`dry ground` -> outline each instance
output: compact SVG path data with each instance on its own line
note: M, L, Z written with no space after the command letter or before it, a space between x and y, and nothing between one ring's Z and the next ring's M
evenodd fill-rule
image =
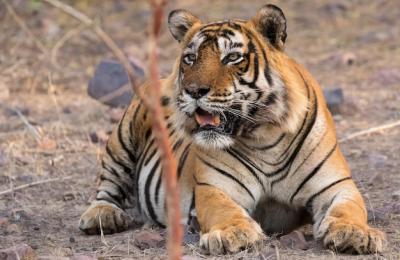
M35 181L56 178L70 178L28 188L6 195L0 195L0 250L24 242L32 246L40 257L49 256L92 255L107 258L165 258L165 248L140 250L133 245L132 231L104 237L83 235L77 228L79 216L88 205L94 192L96 175L99 169L98 158L102 146L91 142L89 136L94 131L108 131L112 128L111 117L118 112L95 101L86 94L86 85L93 73L95 65L104 57L111 57L110 53L89 29L81 28L78 22L53 8L37 1L11 0L33 35L43 46L42 51L29 34L21 29L0 2L0 191ZM288 33L287 52L308 67L324 88L339 87L344 88L346 103L340 116L335 116L339 138L353 132L400 119L400 2L395 0L360 1L295 0L279 3L288 17ZM349 161L354 177L366 200L372 224L384 230L388 236L388 247L381 257L392 259L400 259L400 198L393 193L400 191L400 127L344 142L341 147ZM66 1L95 18L128 54L144 61L146 57L145 29L150 12L144 1ZM208 20L233 17L249 18L264 1L177 0L170 3L169 9L180 7L189 9ZM264 258L257 254L242 253L227 258L285 259L314 258L363 259L368 257L336 255L313 242L308 250L285 249L274 241L265 246ZM177 45L164 29L161 53L161 68L167 73L176 54ZM46 136L50 142L38 144L35 134L12 108L18 109L41 136ZM185 246L185 254L203 258L196 245ZM59 40L70 33L72 38L65 42ZM379 256L368 256L373 260ZM55 57L56 63L50 62Z

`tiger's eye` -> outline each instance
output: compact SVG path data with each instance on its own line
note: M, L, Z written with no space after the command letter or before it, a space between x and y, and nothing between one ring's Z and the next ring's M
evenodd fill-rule
M183 59L183 62L189 65L193 64L193 63L196 59L196 55L194 54L186 54Z

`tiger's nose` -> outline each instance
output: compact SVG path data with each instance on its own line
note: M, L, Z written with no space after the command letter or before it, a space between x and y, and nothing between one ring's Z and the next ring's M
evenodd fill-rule
M191 96L191 97L195 99L199 99L204 96L210 91L210 87L208 86L199 86L195 84L190 84L184 87L185 92Z

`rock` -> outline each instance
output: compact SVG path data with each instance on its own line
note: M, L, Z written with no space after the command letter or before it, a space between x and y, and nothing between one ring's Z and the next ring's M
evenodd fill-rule
M93 77L90 81L88 87L88 94L93 98L97 100L101 99L102 97L115 91L127 84L128 84L129 80L127 75L123 67L123 65L118 62L108 59L104 59L97 66ZM126 106L130 103L133 93L133 91L129 89L129 90L116 97L112 98L111 100L105 101L103 103L112 107L117 107ZM144 77L144 71L136 62L131 62L132 66L136 73L139 79L137 80L142 81Z
M70 260L96 260L99 259L91 256L81 255L76 255L78 256L74 256L70 257Z
M64 201L70 201L75 199L75 194L74 194L70 192L66 192L68 193L64 193L63 198Z
M19 259L32 260L38 259L35 252L29 245L25 244L19 244L15 246L1 251L0 252L0 259L3 260L15 260Z
M69 239L70 244L71 243L75 243L76 241L75 237L71 236Z
M331 89L326 89L323 91L326 101L328 108L332 114L337 114L341 113L342 107L343 107L344 97L342 88L335 88Z
M133 235L134 243L135 246L142 250L152 248L160 248L164 246L165 244L165 240L161 235L159 232L152 230L140 230Z
M109 137L109 134L103 130L99 130L95 132L91 132L89 135L90 139L92 142L93 143L99 143L103 145L106 144L107 141Z
M19 234L21 232L20 227L16 224L11 224L6 227L6 232L9 234Z
M297 230L281 237L280 238L280 242L282 247L288 249L297 249L306 250L310 248L309 244L306 240L303 233Z
M400 201L400 190L397 190L399 191L395 191L392 195L392 198L395 200Z

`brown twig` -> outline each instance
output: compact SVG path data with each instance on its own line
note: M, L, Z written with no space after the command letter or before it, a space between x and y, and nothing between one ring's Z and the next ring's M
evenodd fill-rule
M167 247L169 255L169 259L181 259L182 228L180 222L181 218L179 200L179 191L177 183L177 164L172 151L167 129L162 108L160 103L161 97L161 85L159 77L158 58L158 43L163 17L163 13L166 0L150 0L153 16L152 25L149 40L149 69L151 88L150 87L151 95L154 100L152 108L153 128L153 132L161 155L163 175L167 205L168 221L168 234Z
M76 35L82 32L87 26L84 24L79 24L79 26L75 28L72 29L62 36L56 43L51 50L51 60L54 65L58 65L57 58L58 52L59 50L65 43Z
M23 31L27 33L30 38L34 41L36 45L43 53L47 55L48 51L47 50L43 44L32 32L28 27L26 24L19 16L15 11L13 7L6 1L8 0L1 0L6 7L9 13L21 28Z
M54 182L58 181L62 181L73 178L73 176L69 176L67 177L59 178L55 178L38 181L22 185L0 192L0 196L6 195L14 192L20 190L34 186L42 184Z
M179 190L178 190L176 170L177 164L172 151L167 129L164 119L163 110L160 103L161 97L161 83L159 78L158 57L157 48L159 35L161 28L163 17L164 6L166 5L167 0L150 0L153 14L153 18L151 30L149 38L149 46L150 58L149 67L150 81L149 96L145 96L134 71L129 61L121 50L117 45L98 25L94 24L93 20L75 9L57 0L42 0L58 8L79 20L87 26L92 28L98 36L108 47L122 64L127 72L132 86L135 92L147 109L153 121L152 127L156 142L161 155L161 161L163 173L163 177L167 198L168 228L168 251L170 259L180 259L181 253L182 229L180 222Z
M353 133L339 140L339 143L342 143L358 137L374 133L378 132L392 128L399 126L400 126L400 120L394 122L370 128Z

